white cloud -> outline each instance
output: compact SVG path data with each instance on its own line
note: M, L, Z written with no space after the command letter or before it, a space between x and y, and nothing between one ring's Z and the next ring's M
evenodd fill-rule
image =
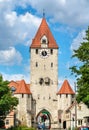
M79 44L85 40L82 38L85 38L85 30L83 30L80 32L79 33L75 39L74 38L70 48L71 50L72 51L78 49L78 47L81 45Z
M11 12L7 14L6 13L5 18L8 24L8 26L13 27L18 19L16 12Z
M44 8L47 16L51 16L53 21L55 21L70 25L81 26L82 24L82 26L86 24L88 25L89 23L89 14L88 16L89 8L89 1L87 0L79 0L81 1L73 0L59 0L61 1L55 0L37 0L39 1L31 0L25 0L28 1L28 4L32 4L30 5L38 11L38 13L40 13L41 15ZM50 6L50 10L49 8Z
M18 16L18 12L15 11L15 8L18 3L18 7L20 4L20 3L15 1L15 0L12 1L8 0L6 1L0 1L0 50L6 49L10 47L11 46L15 46L17 44L22 44L27 45L29 40L30 42L34 36L35 33L41 21L41 19L27 12L24 14L19 14ZM29 44L30 46L30 43Z
M22 60L22 58L21 54L17 51L16 50L14 47L11 47L7 50L1 50L0 53L0 64L7 65L9 65L20 64Z
M89 12L89 1L85 0L86 1L80 0L79 2L76 0L59 0L61 1L55 0L37 0L39 1L33 0L23 0L19 1L15 0L0 0L0 50L8 48L17 44L21 44L30 45L30 43L36 31L39 26L41 19L27 12L23 14L19 14L18 16L18 12L15 11L16 8L24 8L24 9L30 5L29 10L31 13L30 9L31 11L30 7L34 8L38 13L42 14L43 10L44 8L47 16L51 16L51 19L49 20L53 21L63 23L69 26L73 25L78 26L88 25L89 23L89 16L87 12ZM49 5L50 6L50 10L49 7ZM51 7L50 5L51 4Z
M27 83L29 83L30 79L29 75L19 74L10 74L2 73L3 79L5 80L12 81L10 80L17 81L24 79L26 82Z

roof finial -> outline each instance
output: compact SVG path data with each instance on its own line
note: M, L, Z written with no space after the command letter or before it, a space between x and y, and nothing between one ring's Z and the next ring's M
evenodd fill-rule
M43 9L43 18L45 18L45 9Z

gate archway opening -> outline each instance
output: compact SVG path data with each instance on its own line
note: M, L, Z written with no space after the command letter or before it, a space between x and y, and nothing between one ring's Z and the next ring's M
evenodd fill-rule
M37 125L39 129L43 129L41 128L45 129L44 128L50 129L51 127L51 121L50 116L51 116L49 112L45 109L43 109L43 110L39 112L36 119L37 121Z

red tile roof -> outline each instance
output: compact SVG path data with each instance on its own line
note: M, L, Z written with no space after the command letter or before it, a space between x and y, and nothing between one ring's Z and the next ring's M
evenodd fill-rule
M63 83L62 87L60 89L57 94L75 94L75 93L72 89L68 81L66 79Z
M40 41L43 35L47 35L45 36L47 37L49 42L48 43L48 48L58 48L58 45L57 45L55 40L51 32L45 19L46 18L43 18L39 28L34 38L30 47L33 48L40 48L41 46L41 42Z
M18 82L13 81L12 80L9 84L10 89L11 87L15 87L16 89L17 90L13 93L18 94L31 94L30 88L30 84L26 84L24 80L20 80L22 81L16 81Z
M15 87L17 90L18 84L18 83L12 80L9 84L10 89L11 87Z

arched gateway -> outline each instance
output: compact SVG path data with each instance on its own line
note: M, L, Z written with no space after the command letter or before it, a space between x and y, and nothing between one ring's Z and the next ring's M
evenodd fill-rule
M47 110L43 109L44 110L41 110L38 114L36 118L37 122L38 128L45 128L50 129L51 127L51 116L49 112Z

